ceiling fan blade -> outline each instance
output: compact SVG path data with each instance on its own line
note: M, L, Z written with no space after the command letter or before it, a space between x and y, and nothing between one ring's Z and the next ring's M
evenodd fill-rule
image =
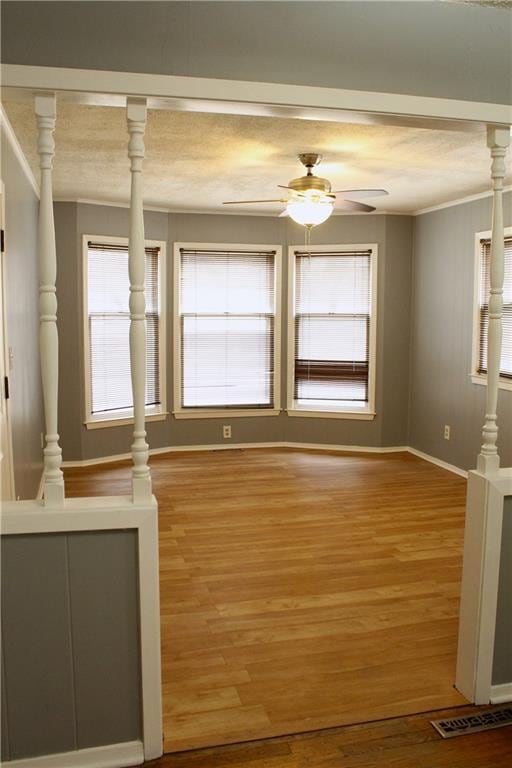
M356 212L370 212L375 210L375 206L370 206L366 204L354 201L342 199L336 202L336 208Z
M304 193L300 191L296 190L292 187L284 185L277 185L279 189L280 188L292 191L294 194L294 196L304 197Z
M284 203L288 200L278 199L267 199L265 200L254 200L232 201L225 201L221 204L226 205L244 204L263 203Z
M348 190L336 190L333 194L349 194L358 197L373 197L384 196L389 194L387 190L381 189L352 189Z

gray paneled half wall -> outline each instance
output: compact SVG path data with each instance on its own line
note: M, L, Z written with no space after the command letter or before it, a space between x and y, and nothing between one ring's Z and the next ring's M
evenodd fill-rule
M96 532L2 536L2 739L2 760L12 760L137 740L141 739L141 682L139 656L138 573L135 531L104 531Z

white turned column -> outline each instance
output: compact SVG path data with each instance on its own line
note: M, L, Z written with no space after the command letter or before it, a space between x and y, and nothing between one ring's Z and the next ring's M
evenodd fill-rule
M56 278L56 253L53 209L52 170L55 145L53 137L56 119L56 100L54 94L35 96L35 110L38 134L38 149L40 168L40 195L38 237L39 269L40 354L45 421L46 430L44 454L44 489L43 498L45 504L62 505L64 501L64 481L61 469L62 453L59 443L58 426L58 342L57 319Z
M503 283L504 279L504 238L503 215L503 188L505 173L505 156L510 140L510 129L506 127L487 126L487 142L492 159L491 172L493 195L492 231L491 240L489 313L487 359L486 415L482 433L483 441L478 460L477 467L480 472L487 475L494 473L499 469L499 458L497 446L497 407L502 336Z
M147 116L146 99L129 99L127 101L127 119L129 136L128 155L130 159L131 186L129 244L130 314L130 349L131 371L134 411L134 425L133 442L131 447L133 464L132 471L132 493L134 502L144 502L151 498L152 492L150 472L148 464L148 445L146 441L145 420L146 360L146 334L144 286L145 278L145 261L142 183L142 166L145 152L144 137Z

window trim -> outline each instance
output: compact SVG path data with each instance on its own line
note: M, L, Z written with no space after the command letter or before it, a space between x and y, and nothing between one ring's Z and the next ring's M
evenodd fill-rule
M177 419L259 417L278 416L281 410L281 365L282 287L282 246L274 244L191 242L176 241L173 245L173 326L173 416ZM180 406L181 384L181 353L180 293L181 265L180 252L181 248L194 250L245 251L261 252L267 250L275 251L274 289L275 301L274 346L274 403L272 408L211 408L185 409Z
M84 403L85 415L83 423L87 429L95 429L134 424L133 408L115 410L110 411L108 415L91 413L91 387L90 348L88 313L88 241L94 241L114 245L128 246L130 240L126 237L115 237L111 236L82 234L82 298L83 304L82 319L84 352L83 356L84 370ZM161 404L145 406L145 421L162 421L166 419L168 414L166 402L166 287L166 241L144 239L145 246L159 248L158 269L159 291L159 378L161 398Z
M325 251L337 251L342 252L359 251L371 251L370 262L370 302L369 361L368 392L368 402L365 408L361 408L332 406L304 407L299 406L294 398L295 380L295 250L304 250L304 244L289 245L288 250L288 314L287 365L287 412L289 416L296 417L330 418L360 420L373 420L376 414L375 407L376 374L377 324L378 299L377 295L378 255L378 243L363 243L351 244L343 244L327 244L310 246L311 253L321 253Z
M480 308L479 303L481 270L480 265L481 250L480 243L481 239L490 239L492 235L492 230L487 230L475 233L474 260L473 310L473 328L472 337L471 370L469 376L473 384L487 386L487 374L478 373L478 369L480 353L479 345L480 329ZM498 382L498 388L504 390L512 391L512 382L510 379L500 376ZM503 238L512 237L512 226L504 227L503 234Z

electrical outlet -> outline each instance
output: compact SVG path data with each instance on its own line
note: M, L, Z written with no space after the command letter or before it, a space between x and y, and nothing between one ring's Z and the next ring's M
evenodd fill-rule
M232 435L231 434L231 425L224 425L223 428L223 438L226 439L230 439Z
M446 440L450 440L450 429L451 429L449 425L445 425L444 428L444 439Z

